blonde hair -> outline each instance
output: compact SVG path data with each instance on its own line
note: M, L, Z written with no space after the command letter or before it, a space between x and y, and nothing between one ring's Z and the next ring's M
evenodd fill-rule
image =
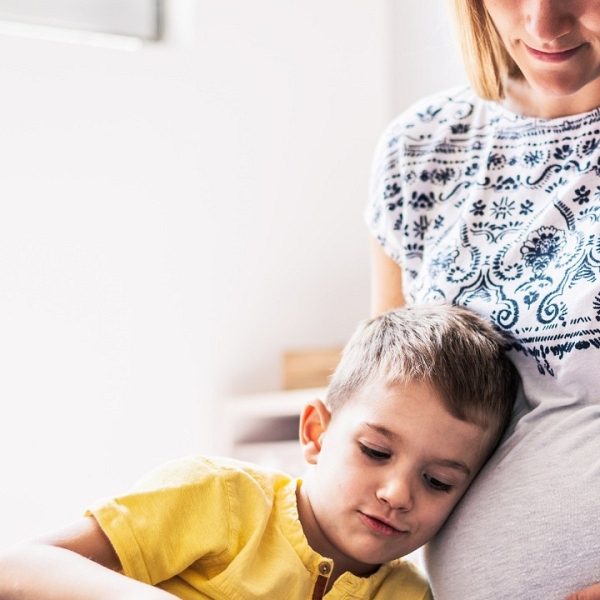
M505 79L510 78L518 78L523 76L517 65L507 52L487 11L482 0L453 0L453 4L463 58L466 70L472 85L477 94L485 99L497 101L505 97Z
M343 351L341 360L331 378L326 402L333 414L367 384L374 381L387 387L411 381L428 383L441 397L448 412L458 419L474 423L492 431L497 442L509 421L520 379L515 368L504 352L508 340L489 323L466 308L452 305L409 305L392 310L360 324Z

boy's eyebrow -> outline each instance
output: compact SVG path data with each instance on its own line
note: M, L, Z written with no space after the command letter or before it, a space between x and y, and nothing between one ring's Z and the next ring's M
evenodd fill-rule
M465 463L449 459L437 459L435 462L440 465L458 470L463 472L470 477L471 471ZM391 441L396 443L400 441L401 438L397 434L382 426L375 424L366 422L365 425L371 429L382 435Z
M382 426L367 422L364 424L371 429L382 435L391 441L397 442L401 439L397 434Z
M439 464L446 467L461 471L470 477L471 471L464 462L457 461L445 459L440 459L442 460L435 461Z

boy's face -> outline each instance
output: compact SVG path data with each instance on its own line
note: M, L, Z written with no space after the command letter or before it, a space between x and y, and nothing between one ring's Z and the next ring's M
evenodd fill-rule
M301 431L305 458L314 465L301 489L299 503L300 517L309 542L314 549L358 575L370 573L376 565L406 555L427 542L440 528L487 458L492 444L490 432L476 425L455 419L444 407L436 392L425 383L412 382L391 387L371 384L360 391L332 416L320 401L310 404L303 413Z

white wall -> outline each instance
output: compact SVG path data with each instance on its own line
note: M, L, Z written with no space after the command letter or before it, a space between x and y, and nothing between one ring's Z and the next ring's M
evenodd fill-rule
M382 129L401 102L393 73L409 67L397 62L398 56L420 56L393 37L394 28L425 16L419 1L349 0L169 0L167 41L135 53L0 36L0 397L4 408L0 426L0 547L76 519L86 504L101 495L118 492L159 461L190 452L212 452L219 448L219 433L213 425L220 401L229 394L277 389L280 384L280 359L283 349L344 343L357 321L368 314L368 237L362 219L372 152ZM403 91L419 85L421 70L403 75ZM174 13L187 7L191 12L176 23Z
M390 34L392 55L392 102L394 111L399 112L423 96L468 81L461 61L455 29L449 10L450 0L399 0L393 3Z

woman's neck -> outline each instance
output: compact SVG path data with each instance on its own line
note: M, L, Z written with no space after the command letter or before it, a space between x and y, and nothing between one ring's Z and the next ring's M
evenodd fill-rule
M505 85L505 97L500 103L509 110L523 116L545 119L550 119L571 116L586 113L600 106L600 81L594 81L574 94L566 96L552 96L541 92L531 87L524 78L510 78Z

